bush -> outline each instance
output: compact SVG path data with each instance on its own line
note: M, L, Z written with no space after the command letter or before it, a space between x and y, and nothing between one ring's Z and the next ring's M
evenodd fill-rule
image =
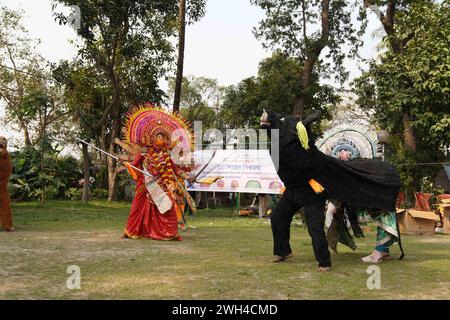
M17 200L36 200L40 198L42 194L42 187L44 187L46 199L64 199L67 189L76 187L81 177L80 165L76 159L71 156L60 157L58 151L50 148L45 152L44 159L42 159L42 152L31 147L10 153L13 164L13 173L10 180L9 189L11 198Z
M109 195L109 194L108 190L104 189L97 188L92 190L92 199L98 200L107 199Z
M45 187L44 193L45 191L45 199L49 200L53 200L61 198L60 197L60 189L55 186L50 186L46 188Z
M83 190L78 188L69 188L65 193L66 198L70 199L71 200L81 200L82 198L82 196Z
M124 172L119 173L117 178L118 188L118 199L121 200L130 201L132 200L134 196L136 183L134 182L130 176L127 171L122 171Z

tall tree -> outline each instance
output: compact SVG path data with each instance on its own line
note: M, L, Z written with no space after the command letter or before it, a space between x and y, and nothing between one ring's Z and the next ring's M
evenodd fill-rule
M416 35L414 31L403 28L398 28L397 23L397 19L402 19L411 14L411 5L424 5L431 4L433 0L418 0L414 1L406 0L390 0L386 1L376 0L363 0L363 3L366 8L371 8L377 15L386 34L385 40L390 46L390 48L395 55L401 55L404 51L409 41ZM403 139L405 147L413 151L416 151L416 138L411 124L410 113L407 106L406 106L401 109L403 128Z
M295 57L290 57L286 54L280 51L275 51L272 56L261 61L259 67L257 76L244 79L236 86L228 87L221 110L219 119L223 122L222 126L225 128L247 127L258 127L259 123L259 119L264 109L274 111L284 115L292 113L294 109L296 100L300 93L300 89L298 85L298 76L302 69L302 61ZM308 106L310 110L323 110L325 118L329 117L329 112L330 106L334 105L340 100L331 86L319 84L319 78L317 73L313 72L307 98L310 102Z
M58 126L64 115L64 109L60 99L61 95L52 78L48 62L38 53L36 47L39 41L31 38L22 23L23 11L16 11L0 6L0 99L6 107L6 122L10 124L16 124L23 136L23 142L26 147L33 147L40 143L43 138L53 130L52 134L58 134Z
M205 12L206 0L179 0L178 32L178 56L175 86L174 94L173 111L179 111L180 107L182 84L183 80L184 58L185 45L186 23L186 17L188 14L188 24L191 24L200 20L204 16Z
M175 86L174 94L173 111L179 111L180 107L181 93L183 77L184 60L185 40L185 33L186 25L185 21L186 17L186 0L179 0L179 21L178 19L179 26L179 33L178 52L178 56Z
M97 121L95 127L99 135L102 144L113 154L116 150L114 139L120 135L120 120L128 105L144 101L160 101L163 93L158 87L158 79L169 70L173 49L169 39L176 34L177 0L151 0L139 1L117 0L59 0L54 2L54 10L56 18L61 23L68 23L69 16L56 12L58 3L66 5L77 5L80 9L81 17L81 26L76 31L83 41L79 54L81 58L91 61L95 64L97 72L108 79L108 85L111 89L111 95L105 97L105 107ZM108 158L109 201L117 200L117 183L116 160Z
M373 111L373 118L380 127L390 132L392 138L389 147L391 161L397 164L409 199L413 199L413 191L420 190L422 178L432 176L436 166L417 166L416 162L439 162L445 160L445 152L450 146L450 85L450 1L446 0L438 3L417 1L396 13L395 35L403 40L400 53L391 43L391 37L386 35L384 39L388 45L385 52L381 54L379 61L372 61L369 71L355 81L355 91L358 96L358 102L361 107ZM405 112L409 116L405 127Z
M289 55L296 57L302 62L302 67L297 77L298 92L295 98L295 106L293 111L294 115L302 115L303 111L312 103L311 94L314 72L319 73L323 77L333 74L337 80L343 82L349 77L343 65L345 56L355 56L361 43L359 37L363 32L367 23L363 20L358 31L351 21L351 14L354 8L347 0L304 0L296 1L274 0L251 0L252 4L260 6L266 13L266 18L260 22L259 26L253 30L257 38L263 40L263 46L267 48L279 48ZM351 48L347 54L344 50L345 44Z
M71 62L65 61L61 61L57 67L53 70L53 75L58 82L64 89L64 101L70 113L70 119L74 125L71 135L65 137L69 141L75 137L79 137L89 142L94 141L99 144L100 131L96 125L97 120L101 117L104 107L104 97L112 95L107 80L99 76L94 63L79 59ZM90 197L90 184L91 172L90 172L92 156L88 149L87 145L82 144L83 166L83 178L84 182L83 187L82 201L87 202ZM100 162L104 159L100 156Z
M183 77L181 101L180 102L180 111L190 122L198 121L202 121L202 126L204 129L213 128L218 124L217 121L218 116L225 92L225 87L219 85L217 80L203 77L186 76L188 77ZM169 82L169 87L168 94L171 95L175 90L175 79L171 78Z

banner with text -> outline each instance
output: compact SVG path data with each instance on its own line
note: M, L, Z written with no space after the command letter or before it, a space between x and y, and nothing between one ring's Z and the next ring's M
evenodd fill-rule
M268 150L217 150L214 154L214 150L200 150L194 152L195 164L193 174L194 175L203 170L198 176L195 183L187 190L191 191L230 192L272 194L279 194L284 186L278 176Z

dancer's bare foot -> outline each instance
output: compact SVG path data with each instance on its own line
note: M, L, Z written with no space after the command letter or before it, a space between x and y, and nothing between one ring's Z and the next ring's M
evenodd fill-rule
M326 272L331 270L331 267L319 267L318 270L320 272Z
M294 256L293 255L292 253L287 254L289 255L284 256L280 256L276 255L274 260L271 261L275 263L286 261L285 260Z
M383 261L383 257L389 255L386 253L382 252L375 250L368 256L362 258L361 260L366 263L378 263Z
M17 230L13 227L10 228L5 230L5 231L10 232L16 231Z

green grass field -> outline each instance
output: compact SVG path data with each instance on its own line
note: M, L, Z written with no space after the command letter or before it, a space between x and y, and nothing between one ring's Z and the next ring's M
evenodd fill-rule
M357 239L358 249L354 252L339 244L339 255L332 253L333 271L319 274L313 254L310 239L304 227L296 220L292 226L291 241L294 257L285 263L272 263L272 239L270 224L267 220L247 217L235 217L231 208L199 211L195 216L188 217L188 226L182 242L121 239L122 230L128 216L129 204L109 204L105 202L94 202L87 204L72 202L48 202L43 209L36 203L13 204L14 218L17 233L0 232L0 299L7 299L450 299L450 236L441 235L427 236L403 236L406 258L402 261L394 260L381 263L381 289L368 290L367 285L367 265L359 261L361 257L371 252L375 238L374 227L367 231L365 240ZM69 265L78 265L81 270L81 289L69 290L66 286ZM393 247L392 254L398 257L399 247Z

